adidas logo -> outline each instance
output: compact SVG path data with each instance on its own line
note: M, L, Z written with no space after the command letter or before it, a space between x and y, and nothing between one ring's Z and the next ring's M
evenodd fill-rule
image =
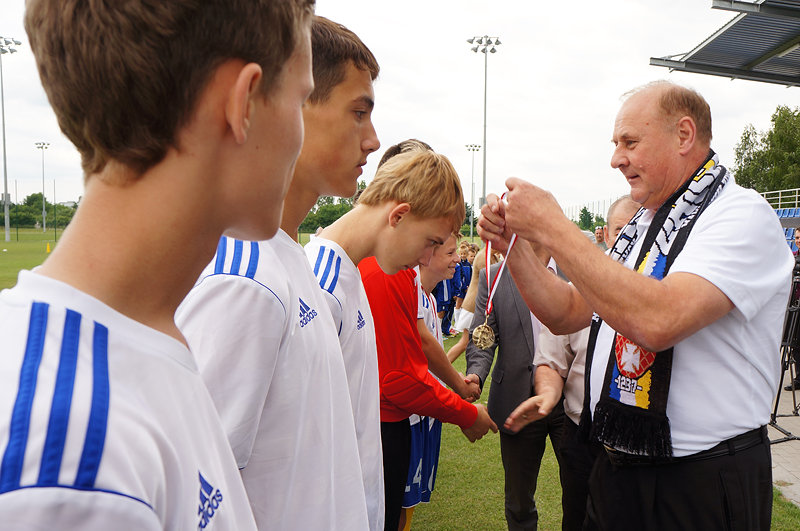
M313 309L308 306L302 299L299 299L300 309L299 315L300 319L300 327L302 328L308 324L312 320L317 316L317 312Z
M359 309L357 317L357 330L359 330L363 328L366 324L366 323Z
M223 495L219 489L215 489L202 475L198 470L200 486L199 495L198 517L199 515L198 529L205 529L208 525L218 509L223 499Z

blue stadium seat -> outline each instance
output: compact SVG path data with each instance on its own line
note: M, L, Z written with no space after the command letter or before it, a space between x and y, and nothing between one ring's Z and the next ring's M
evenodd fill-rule
M779 208L780 209L776 209L776 214L779 218L783 218L784 216L785 209Z

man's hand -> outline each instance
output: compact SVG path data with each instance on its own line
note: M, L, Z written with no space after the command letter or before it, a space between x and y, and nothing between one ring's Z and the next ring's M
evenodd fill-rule
M523 402L509 415L504 424L505 428L515 433L528 424L546 417L552 410L558 402L558 396L554 401L553 396L547 394L532 396Z
M491 429L495 433L497 433L498 429L496 425L489 416L486 406L482 404L477 404L476 407L478 415L473 425L466 429L462 428L462 431L471 443L479 439Z
M478 235L485 241L489 241L495 249L506 255L512 233L506 229L505 214L505 206L498 196L493 194L489 194L486 199L486 203L481 209L481 215L477 227Z
M526 181L515 178L510 178L505 182L509 190L506 196L507 203L504 207L504 227L506 232L515 233L521 238L534 242L547 243L542 240L551 235L553 224L565 218L562 210L553 196L548 192Z
M481 394L480 381L478 376L474 374L471 374L465 377L464 377L462 373L466 387L466 392L464 393L468 396L462 396L465 400L472 403L479 399Z

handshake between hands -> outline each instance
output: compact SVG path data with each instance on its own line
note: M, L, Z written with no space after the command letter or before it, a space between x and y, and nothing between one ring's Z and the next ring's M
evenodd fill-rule
M496 434L498 430L497 425L493 422L488 413L486 406L482 404L476 404L478 414L474 423L468 428L462 428L462 431L470 442L474 442L480 439L490 430ZM479 398L481 393L478 375L471 374L464 378L470 396L461 396L469 402L473 402Z

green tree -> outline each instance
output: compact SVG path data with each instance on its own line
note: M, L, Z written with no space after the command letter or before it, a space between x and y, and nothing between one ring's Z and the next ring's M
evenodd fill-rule
M26 197L21 204L9 204L9 212L10 224L13 226L26 227L32 227L41 222L42 212L42 193L34 193ZM46 201L46 219L48 230L54 226L54 215L57 211L57 228L61 229L67 226L76 212L77 208L61 205L57 205L55 211L52 203Z
M585 230L593 230L593 217L591 212L589 212L588 208L584 206L580 211L578 225L580 229Z
M470 235L470 221L473 225L473 234L477 233L476 229L479 213L476 213L474 218L472 217L473 213L472 207L469 203L465 202L465 219L462 225L461 232L464 235Z
M589 230L594 230L594 227L598 226L602 226L606 224L605 220L602 215L595 214L593 223L593 227Z
M800 188L800 108L791 109L785 106L778 106L771 118L771 127L767 132L759 133L751 123L747 125L735 150L735 162L733 168L737 183L742 186L752 188L760 192L793 188Z

